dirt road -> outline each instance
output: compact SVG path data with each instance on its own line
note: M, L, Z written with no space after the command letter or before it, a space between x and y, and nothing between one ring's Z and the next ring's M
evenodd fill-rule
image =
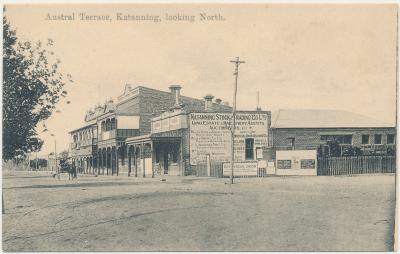
M84 176L75 181L68 181L66 176L60 180L53 179L49 173L25 172L13 172L3 176L3 188L6 213L3 217L3 250L10 251L247 251L388 251L393 249L393 239L395 199L394 175L369 175L349 177L279 177L238 179L234 185L230 186L227 179L184 177L169 177L164 183L160 178L141 179L105 176Z

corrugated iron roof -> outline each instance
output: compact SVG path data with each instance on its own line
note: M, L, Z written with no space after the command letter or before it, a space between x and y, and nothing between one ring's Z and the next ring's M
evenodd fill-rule
M362 115L342 110L325 110L303 109L281 109L273 113L272 128L377 128L381 127L385 128L390 127L394 127L394 124L387 123L379 120Z

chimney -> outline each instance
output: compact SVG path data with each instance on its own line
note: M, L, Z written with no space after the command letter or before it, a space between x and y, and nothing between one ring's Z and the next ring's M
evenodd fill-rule
M205 102L205 109L206 111L210 111L212 110L212 106L213 104L212 99L215 97L210 94L206 94L208 95L204 96Z
M220 98L216 98L218 99L215 99L215 102L220 105L222 101Z
M261 111L261 107L259 105L259 91L257 91L257 105L256 109L257 111Z
M174 105L175 106L180 106L180 94L181 86L177 85L171 85L169 88L173 97L175 102Z

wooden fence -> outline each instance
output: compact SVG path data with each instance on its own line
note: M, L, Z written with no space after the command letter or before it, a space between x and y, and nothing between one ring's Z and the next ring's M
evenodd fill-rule
M357 157L338 157L318 158L317 175L344 175L363 174L386 173L395 173L396 169L396 156L359 156Z
M223 166L222 162L211 162L210 172L210 176L215 177L223 177ZM196 166L196 176L208 176L207 171L207 163L198 163Z

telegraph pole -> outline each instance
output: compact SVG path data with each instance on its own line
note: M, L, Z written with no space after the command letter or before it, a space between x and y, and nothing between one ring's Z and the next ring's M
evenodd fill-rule
M36 171L38 171L38 152L36 149L36 158L35 163L36 161L35 166Z
M235 120L236 106L237 86L239 70L239 65L243 63L245 63L245 61L240 61L238 56L237 58L236 56L236 60L231 60L230 62L235 64L235 71L233 74L235 77L234 85L233 104L232 113L233 121L233 125L231 133L232 134L231 143L231 179L230 184L233 184L234 172L234 159L235 161L234 154L234 147L235 127Z
M58 180L60 180L60 173L58 167L57 160L57 156L56 143L56 139L54 140L54 144L55 154L54 152L55 160L55 164L57 176Z

